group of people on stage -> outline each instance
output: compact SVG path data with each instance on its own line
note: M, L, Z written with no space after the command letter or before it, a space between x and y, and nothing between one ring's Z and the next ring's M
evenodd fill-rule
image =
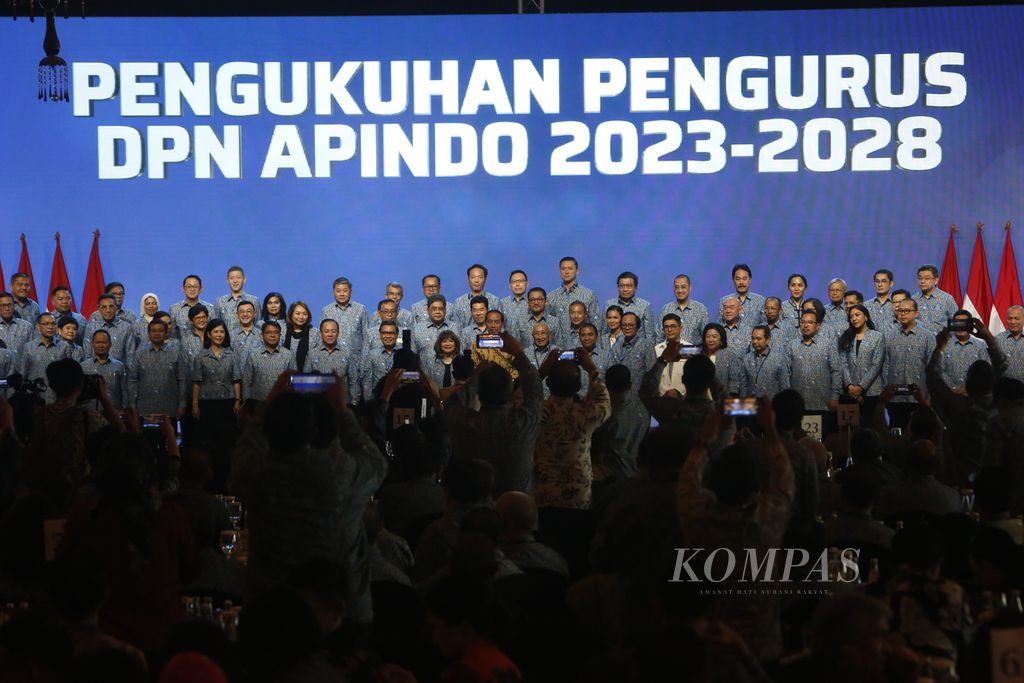
M321 308L316 319L310 305L271 291L261 300L245 291L244 269L233 265L227 272L228 293L211 302L202 298L203 284L199 275L188 275L182 282L184 299L163 310L155 293L142 296L138 314L124 307L125 289L121 282L110 282L89 321L71 310L71 292L62 286L49 293L51 305L46 313L29 296L29 276L17 272L0 296L0 377L18 373L27 381L44 380L48 363L68 356L80 362L86 373L104 375L114 405L135 408L142 414L200 414L204 403L219 411L264 398L283 369L345 375L352 404L369 399L392 365L395 351L407 346L419 356L420 368L441 388L453 384L452 362L461 355L495 358L477 347L477 335L507 332L518 338L538 368L558 350L586 348L600 372L617 363L628 366L636 383L672 342L691 347L715 361L717 382L723 393L772 396L790 386L803 394L808 412L832 410L841 399L870 407L886 385L899 386L890 413L904 422L915 402L914 389L925 390L925 371L940 329L956 328L941 354L940 372L952 391L962 391L969 367L977 360L990 361L989 346L1006 356L1007 376L1024 380L1024 309L1014 306L1007 312L1008 330L994 340L938 286L938 268L927 264L917 269L917 291L895 288L893 272L883 269L874 274L874 297L867 298L838 277L827 283L825 300L808 296L808 281L800 273L788 277L786 298L753 293L751 267L740 263L732 268L733 291L719 299L713 312L691 296L691 279L682 273L673 280L674 298L656 313L650 303L637 295L639 280L631 271L617 277L618 296L600 305L594 292L579 282L577 259L568 256L559 262L560 285L551 291L533 286L522 269L511 272L505 297L487 291L488 268L476 263L467 269L468 291L451 300L441 293L441 279L432 273L421 278L423 299L405 309L403 285L391 281L372 312L352 298L353 284L342 276L333 281L333 301ZM684 358L666 364L659 391L686 393L681 381Z

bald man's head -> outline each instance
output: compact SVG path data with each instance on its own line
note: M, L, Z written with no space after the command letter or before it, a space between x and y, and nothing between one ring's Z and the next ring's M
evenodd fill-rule
M496 500L496 509L503 519L505 524L505 534L512 538L533 533L538 529L538 510L533 498L523 492L511 491L503 494Z

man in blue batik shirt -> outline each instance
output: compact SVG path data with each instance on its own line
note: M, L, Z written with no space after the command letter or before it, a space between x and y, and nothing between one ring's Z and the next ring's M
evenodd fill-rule
M203 287L201 278L195 274L190 274L183 279L182 290L185 295L183 300L172 305L169 311L175 327L170 331L170 335L175 338L181 338L191 333L192 326L189 316L190 309L197 304L201 304L210 312L217 310L215 305L200 298Z
M90 320L86 327L83 337L83 345L84 357L92 356L91 340L94 333L100 329L106 330L110 336L111 343L110 356L126 362L135 351L135 337L134 330L131 324L117 317L117 309L115 297L111 294L104 294L99 297L98 308L99 320Z
M882 330L880 323L895 319L895 315L892 310L893 304L890 297L894 281L893 273L887 269L880 269L874 273L873 279L876 296L863 303L868 310L876 329Z
M887 335L884 368L887 385L915 385L925 391L925 369L935 345L935 332L917 323L918 305L915 299L905 299L894 305L901 326ZM888 405L890 417L890 426L903 427L909 420L911 414L918 406L911 395L901 395L894 397Z
M793 327L790 321L782 318L782 302L779 297L771 296L766 298L763 312L765 319L765 325L769 332L769 343L771 347L784 350L788 349L788 344L799 336L797 327Z
M467 270L467 281L469 288L469 292L458 297L449 307L449 315L457 321L461 326L469 326L473 321L472 317L471 304L476 297L484 297L487 302L487 310L500 310L501 305L499 297L485 290L488 273L487 268L480 264L473 264Z
M15 316L15 301L12 294L8 292L0 292L0 339L13 354L17 355L25 344L35 335L33 324Z
M412 311L401 308L401 304L404 298L404 286L396 281L392 281L386 284L385 293L385 298L394 302L397 311L396 320L401 329L410 329L414 328L416 321Z
M262 327L263 348L251 350L247 355L243 370L243 397L247 400L264 401L280 375L287 370L297 370L296 362L292 351L280 345L281 327L277 322L265 321Z
M24 380L30 382L40 379L46 382L46 369L49 364L57 360L69 357L71 348L56 336L57 330L56 321L51 313L43 313L38 316L36 326L39 335L25 344L18 358L18 370ZM52 390L48 388L46 394L46 402L52 402L56 397Z
M515 270L510 273L509 282L510 295L501 299L500 308L505 318L505 327L510 333L514 334L521 329L525 320L530 314L530 309L528 303L528 295L529 283L527 274L522 270ZM523 345L528 348L528 343Z
M320 322L320 344L310 349L307 358L307 364L311 373L335 374L345 382L348 389L350 403L357 403L361 392L359 381L359 356L348 354L337 345L338 337L338 323L331 319L326 319Z
M562 326L558 318L547 311L547 292L541 287L532 287L527 294L527 301L529 309L528 315L520 321L518 327L513 330L521 344L528 349L533 342L533 330L535 325L544 324L548 328L549 342L557 347L561 348L561 334Z
M259 309L260 303L257 297L244 291L246 279L242 267L233 264L227 272L226 277L230 292L217 298L214 309L210 309L213 317L228 321L233 319L240 303L244 301L252 303L255 309ZM234 346L234 337L232 333L232 342Z
M722 325L726 331L728 348L736 353L737 357L741 357L749 345L751 327L745 324L741 317L741 303L737 297L727 297L722 303Z
M559 266L561 285L548 293L548 312L564 322L569 319L570 305L579 300L585 307L586 313L586 321L593 324L600 330L603 323L602 318L603 311L599 307L598 301L593 291L579 283L578 279L579 269L578 261L572 256L567 256L560 259Z
M135 323L138 321L138 316L131 310L124 308L123 304L125 297L125 286L120 282L113 281L107 284L104 289L104 294L109 294L113 296L117 308L116 317L124 321L134 328ZM101 317L99 311L95 310L90 317L90 321L100 321Z
M965 310L957 310L953 317L953 322L956 327L964 327L952 331L953 339L947 343L941 354L939 370L943 379L950 390L960 393L965 393L964 388L967 372L970 367L975 361L980 360L991 364L987 343L971 334L973 327L973 317L971 313Z
M376 386L393 367L394 356L397 345L399 333L397 324L393 322L384 322L378 327L379 343L366 352L362 360L360 372L361 393L363 402L374 399Z
M441 281L438 275L432 274L427 274L422 279L420 284L425 298L413 304L410 308L414 321L415 325L426 323L429 319L427 308L431 296L440 294L441 286Z
M1007 325L1007 330L999 334L997 338L1000 348L1006 355L1009 367L1005 376L1024 381L1024 307L1016 305L1008 308L1006 313Z
M608 300L604 308L617 304L622 309L623 313L633 313L637 315L640 325L640 333L648 344L654 344L658 337L657 323L654 319L651 304L647 301L636 296L638 284L638 278L635 273L627 271L620 274L617 279L617 288L620 296ZM607 330L607 324L602 329Z
M73 297L69 288L63 285L59 285L54 287L51 293L52 310L50 311L58 321L62 318L67 317L74 319L77 325L75 342L81 345L87 321L84 316L72 310L73 301Z
M847 283L842 278L834 278L828 282L827 293L828 302L825 306L825 317L822 325L829 330L837 337L849 326L844 301L844 297L847 290Z
M410 350L415 351L417 350L412 328L404 325L399 321L400 309L394 301L386 298L378 302L377 310L366 330L367 350L379 347L380 343L378 332L381 322L395 322L399 329L398 348L403 348L403 334L407 329L410 333ZM411 319L411 314L406 319Z
M673 285L675 300L663 306L658 317L663 320L664 316L671 313L677 315L680 319L682 327L681 337L691 343L699 343L703 337L703 330L710 321L709 313L705 305L698 301L691 299L691 281L688 275L680 274L675 277Z
M920 289L912 298L916 301L918 310L918 317L924 322L928 323L936 329L945 328L958 308L954 299L951 295L941 290L937 286L939 271L937 267L929 263L918 268L917 275Z
M323 307L320 313L320 320L330 318L339 323L339 344L347 353L358 353L364 347L364 335L368 319L366 308L362 304L351 301L352 285L347 277L338 277L333 284L334 302Z
M259 323L256 319L256 306L248 300L242 300L237 304L234 314L226 319L231 341L231 348L243 356L250 350L260 348L262 344L261 328Z
M428 299L428 304L426 309L427 319L423 322L417 323L413 332L413 344L423 353L429 355L433 350L438 335L444 330L452 330L458 335L461 331L454 328L447 319L447 303L444 296L439 294L432 294Z
M119 360L109 356L110 338L106 330L99 329L94 334L91 340L93 356L80 362L85 375L99 375L105 378L108 396L113 406L118 409L127 407L129 401L128 390L127 365Z
M632 376L642 377L653 364L655 360L653 343L649 342L640 330L640 323L639 316L634 313L624 313L621 324L622 336L621 344L617 344L612 353L611 363L604 366L605 370L611 364L621 364L629 368ZM631 395L635 397L640 387L635 385L630 388Z
M836 407L842 387L842 370L835 337L829 334L821 334L821 323L814 311L806 311L801 314L800 323L801 338L793 341L789 344L790 387L800 393L804 399L805 409L809 412L823 413Z
M488 299L482 295L474 297L470 305L471 317L469 324L463 327L460 334L460 339L463 349L470 349L476 341L477 335L488 333L486 325L486 316L488 309Z
M10 292L13 296L15 311L15 315L26 321L30 325L34 325L40 312L40 308L37 302L30 298L29 295L31 288L31 281L29 277L26 273L19 272L12 275L10 282Z
M763 323L762 313L765 297L750 291L752 272L749 266L745 263L735 264L732 270L732 275L735 291L722 297L719 302L718 316L720 321L725 320L722 316L722 307L726 299L735 298L739 300L741 305L740 316L743 323L748 329L755 325Z
M733 388L739 396L752 396L773 398L776 394L790 387L790 360L788 350L771 346L770 341L771 332L766 326L760 325L753 328L751 335L750 350L744 354L739 369L739 385Z
M140 415L157 414L180 417L184 414L186 385L186 374L185 361L177 344L171 346L167 341L170 326L162 319L155 318L148 325L148 342L137 349L128 365L128 402Z

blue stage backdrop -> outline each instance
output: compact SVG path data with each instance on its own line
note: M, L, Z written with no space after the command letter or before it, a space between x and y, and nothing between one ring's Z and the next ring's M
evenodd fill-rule
M572 253L581 262L581 279L604 299L615 294L615 274L627 269L639 273L639 295L659 305L670 299L673 275L691 274L695 297L709 303L730 289L730 266L741 261L753 266L755 292L784 295L789 272L806 272L813 295L824 297L827 279L840 275L869 293L874 269L890 267L899 286L912 286L916 264L940 260L951 221L965 228L959 247L965 269L977 220L985 222L994 278L1006 219L1022 219L1024 7L681 14L370 18L58 19L58 27L71 72L71 103L39 103L35 95L43 26L0 21L0 150L0 259L8 276L17 267L18 233L26 232L40 290L48 280L54 232L60 230L76 296L81 294L92 230L100 228L106 277L125 281L133 310L142 291L155 290L166 306L181 298L180 278L193 271L204 277L208 301L225 292L226 267L244 265L253 294L275 289L318 308L331 300L330 282L341 274L355 282L354 297L372 308L392 278L405 284L408 304L419 298L420 276L436 271L451 297L466 292L465 267L477 261L490 267L489 290L504 296L511 268L525 268L533 285L556 286L558 257Z

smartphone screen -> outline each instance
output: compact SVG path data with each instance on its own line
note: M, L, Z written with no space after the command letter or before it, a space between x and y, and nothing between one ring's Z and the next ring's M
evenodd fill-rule
M757 414L757 401L755 397L746 397L744 398L726 398L723 402L723 414L727 416L753 416Z
M298 373L291 376L291 385L294 391L303 393L312 392L322 392L326 391L336 383L336 377L332 375L313 373Z
M479 334L477 337L477 344L478 348L503 348L503 340L500 335L490 334Z

